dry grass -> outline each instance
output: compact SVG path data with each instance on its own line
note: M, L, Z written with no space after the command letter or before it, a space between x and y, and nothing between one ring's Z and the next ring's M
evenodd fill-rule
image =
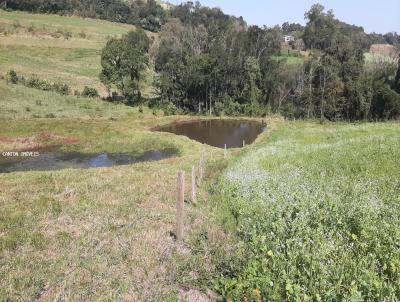
M1 300L9 298L13 300L29 301L43 295L40 300L51 300L57 296L71 301L80 300L102 300L108 298L114 300L135 300L148 301L171 295L177 290L176 277L174 273L174 263L171 258L176 245L168 232L173 231L175 200L175 175L180 168L189 172L191 166L198 162L201 145L184 138L171 135L151 133L148 125L169 122L167 118L157 118L147 115L143 119L129 118L117 122L89 121L82 123L64 120L16 122L12 127L2 124L8 138L16 126L25 138L45 129L54 135L79 137L79 143L72 148L83 151L125 149L152 149L172 145L181 151L181 156L155 163L146 163L128 166L90 170L66 170L55 172L39 172L0 174L1 238L1 264L0 274L2 282L0 293ZM208 153L218 157L222 151L206 146ZM107 143L108 130L114 138ZM57 283L54 287L48 288L52 283ZM101 141L101 147L96 141Z
M158 162L88 170L78 170L70 169L52 172L31 172L0 174L0 300L25 301L37 300L42 301L102 301L106 300L131 301L175 301L184 277L190 274L191 268L183 269L186 273L182 275L180 256L190 253L188 242L181 245L176 244L170 234L174 229L175 208L176 175L179 170L185 170L188 197L191 167L198 164L201 150L205 151L211 167L209 179L220 172L214 164L223 158L223 150L200 144L187 138L166 133L150 132L151 127L192 117L172 117L154 116L148 108L142 114L136 109L99 101L57 96L51 101L52 93L40 92L41 106L35 110L35 99L25 98L20 95L21 91L26 96L36 91L19 86L0 86L7 93L10 107L14 99L15 119L4 119L10 114L5 112L0 122L0 150L11 150L62 143L61 151L76 151L84 153L103 152L127 152L139 154L149 150L172 148L179 150L179 156ZM187 204L185 222L187 232L199 232L208 228L219 234L219 227L210 223L209 208ZM32 106L33 111L38 110L37 114L53 114L56 118L32 118L31 113L24 110L24 106ZM73 108L92 101L99 110Z

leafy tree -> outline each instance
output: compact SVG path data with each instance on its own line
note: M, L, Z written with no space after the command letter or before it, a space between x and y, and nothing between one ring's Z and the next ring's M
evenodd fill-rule
M304 28L301 24L295 23L284 22L281 27L282 28L282 32L286 34L297 32L303 32Z
M261 79L261 73L259 63L257 59L253 57L248 57L245 61L244 71L245 70L244 76L245 80L243 93L245 98L246 98L251 102L258 102L261 96L261 92L259 88L259 84Z
M338 28L335 23L333 12L331 10L326 13L324 11L324 7L319 4L314 4L308 12L306 12L305 16L308 21L304 33L303 38L307 48L314 48L323 50L331 46L331 42L338 30Z
M132 101L139 98L140 94L138 83L140 79L140 72L145 69L148 63L149 39L143 30L139 29L125 35L120 39L110 39L102 51L101 59L102 71L100 75L101 80L109 90L114 85L128 100Z
M386 119L395 118L400 116L400 95L391 89L389 85L379 82L375 83L375 92L372 101L372 118Z

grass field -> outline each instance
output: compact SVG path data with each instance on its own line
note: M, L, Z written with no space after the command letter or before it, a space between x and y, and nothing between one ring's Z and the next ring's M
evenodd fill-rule
M246 296L251 301L315 301L395 301L400 295L400 232L398 227L400 222L400 126L398 122L370 124L325 124L302 122L285 122L272 136L268 142L245 155L228 168L221 180L213 189L215 196L213 212L217 212L226 229L237 235L237 241L229 250L234 250L233 255L225 254L216 267L216 276L224 275L216 278L216 288L226 297L238 301Z
M82 90L84 86L94 87L104 96L106 92L105 87L99 82L99 74L101 70L100 61L101 50L109 38L121 35L136 28L131 25L114 23L101 20L87 19L75 17L53 15L31 14L20 12L6 12L0 9L0 75L5 74L11 69L24 76L35 74L44 79L66 83L71 86L73 90ZM151 85L151 72L147 72L142 88L146 88L144 95L147 96L151 94L151 89L147 86Z
M0 114L0 151L9 151L57 145L60 151L75 151L83 153L124 152L139 155L146 151L170 148L178 150L179 156L158 162L88 170L66 170L47 172L29 172L0 174L0 301L107 300L176 301L184 288L212 288L224 297L238 301L246 295L249 301L269 300L306 301L391 301L399 295L399 226L400 132L399 123L323 124L308 122L285 122L268 118L268 129L255 143L240 151L232 151L227 159L223 159L223 151L172 134L151 132L152 127L178 120L196 117L164 117L162 112L153 112L147 108L141 113L138 109L99 100L58 95L0 81L0 90L3 96ZM210 185L201 186L198 205L187 204L185 222L187 234L184 244L176 245L170 233L174 230L175 209L176 173L182 169L189 175L192 166L198 164L202 148L208 159L207 179ZM190 178L186 177L186 189L189 193Z
M142 114L136 109L114 105L99 101L57 96L51 93L2 84L1 89L6 91L7 111L1 113L2 117L10 117L9 108L21 107L15 114L15 119L0 119L0 150L5 151L58 144L62 141L70 141L60 146L60 151L78 151L83 153L104 152L126 152L137 155L149 150L173 148L179 151L179 156L159 162L86 170L72 170L0 174L0 301L50 301L54 299L79 300L106 300L175 301L179 288L177 264L173 259L176 254L184 253L185 249L176 251L176 246L170 232L174 230L175 208L176 172L181 169L189 173L192 165L197 165L202 147L207 154L208 159L212 161L222 157L223 152L218 149L201 145L186 138L164 133L152 133L150 127L189 117L158 117L146 108ZM196 207L187 206L186 224L195 229L204 223ZM31 114L52 114L56 118L32 118ZM35 100L41 100L41 106L36 105ZM24 107L30 107L31 111L27 112Z
M137 110L120 104L110 103L97 99L80 98L73 96L62 96L54 92L48 92L25 87L21 85L6 84L5 80L0 80L1 107L0 110L0 120L11 120L25 118L43 118L47 117L56 118L83 118L118 117L137 112Z
M180 257L190 252L190 244L177 245L170 234L174 230L175 212L176 175L178 170L184 170L190 176L191 167L199 162L201 150L205 152L208 164L213 165L224 157L222 150L200 144L183 137L150 131L152 127L182 119L190 119L196 117L164 117L162 113L144 108L143 114L136 108L108 103L100 100L58 95L0 81L1 102L0 115L0 151L23 150L57 145L59 151L88 153L119 152L139 155L146 151L172 148L178 151L177 157L157 162L88 170L77 170L71 169L48 172L29 172L0 174L0 301L51 301L55 300L84 301L122 300L129 301L176 301L184 277L191 271L182 267ZM207 214L201 207L187 205L185 222L189 239L191 233L203 230L208 221ZM186 186L189 193L190 177L186 176Z

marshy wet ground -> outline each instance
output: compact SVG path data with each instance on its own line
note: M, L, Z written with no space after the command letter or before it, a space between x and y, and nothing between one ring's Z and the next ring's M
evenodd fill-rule
M153 129L157 131L173 133L177 135L183 135L199 142L220 148L224 148L226 143L227 148L238 148L243 147L243 140L247 144L253 143L258 136L266 129L266 124L261 122L245 120L220 120L215 119L211 120L205 120L191 121L171 124Z
M111 153L89 154L85 154L77 152L64 153L52 152L30 152L27 154L24 152L4 152L0 158L0 173L4 173L24 171L51 171L71 168L76 169L86 169L103 167L120 166L133 164L142 162L157 161L173 157L177 155L177 151L173 149L167 149L163 150L149 151L139 156L134 156L127 153Z

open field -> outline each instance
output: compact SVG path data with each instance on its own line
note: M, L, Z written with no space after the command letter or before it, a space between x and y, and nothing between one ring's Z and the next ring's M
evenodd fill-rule
M400 232L398 227L400 223L400 126L398 122L369 124L321 124L306 122L285 122L263 146L256 147L229 167L215 188L214 211L218 213L226 229L237 235L237 243L233 246L235 256L231 255L229 264L222 258L217 266L217 276L225 270L225 277L217 278L217 287L224 297L231 297L236 302L245 295L253 302L261 298L266 301L393 301L400 296Z
M81 90L86 86L95 88L103 95L107 94L105 88L99 81L99 75L101 70L100 61L101 50L109 38L119 36L136 28L131 25L114 23L101 20L79 18L54 15L30 14L22 12L6 12L0 9L0 75L6 74L10 69L14 69L17 73L27 77L33 74L50 81L67 83L74 90ZM151 93L147 83L142 83L142 88L146 88L144 92L145 97ZM151 82L151 71L148 76Z
M0 260L0 301L13 300L22 301L64 299L72 301L81 300L109 300L174 301L178 290L175 256L175 244L169 232L174 231L176 174L181 168L189 173L191 166L198 163L201 145L182 137L149 131L150 127L177 119L173 118L158 118L148 113L141 114L137 112L115 120L104 119L76 119L66 118L21 120L0 122L1 132L1 150L29 147L31 142L45 146L60 138L75 142L61 146L61 151L98 152L127 152L140 155L143 151L170 148L178 149L181 156L158 162L89 170L65 170L54 172L13 173L0 175ZM195 209L188 206L186 220L194 224L201 224ZM218 158L223 153L219 150L204 146L209 158Z
M0 174L0 300L38 301L69 300L175 301L185 288L212 288L224 297L239 300L245 293L255 301L260 296L275 300L308 300L334 301L338 299L389 300L399 295L399 231L399 167L400 128L398 122L357 124L300 122L283 122L276 118L268 118L268 130L244 150L231 151L228 159L223 160L223 151L172 134L151 132L152 127L178 120L196 118L186 116L164 117L162 112L153 112L146 107L142 113L137 109L98 100L58 95L0 81L0 89L5 98L0 114L0 151L18 150L55 145L61 152L75 151L83 153L124 152L139 155L146 151L170 148L178 150L179 156L158 162L108 168ZM188 176L192 165L198 164L202 148L208 157L207 184L200 188L199 204L186 206L187 237L183 245L177 245L170 233L174 230L175 210L176 172L183 169ZM190 177L186 177L186 186L189 193Z
M190 245L179 246L175 244L170 232L174 230L175 212L176 173L181 169L187 172L186 183L189 187L191 165L198 165L201 149L205 151L209 165L222 159L223 151L171 134L150 132L151 127L190 117L163 117L159 111L157 117L147 108L141 114L138 109L96 100L59 95L1 82L0 87L5 96L0 118L0 150L5 151L29 149L33 147L57 146L63 152L75 151L84 153L107 152L125 152L138 155L146 151L170 148L178 150L180 156L158 162L116 167L85 170L70 169L50 172L31 172L0 174L0 301L15 300L22 301L63 299L70 300L175 301L179 291L182 278L191 272L180 267L180 256L190 253ZM200 232L208 219L202 208L187 204L186 224L189 232Z

